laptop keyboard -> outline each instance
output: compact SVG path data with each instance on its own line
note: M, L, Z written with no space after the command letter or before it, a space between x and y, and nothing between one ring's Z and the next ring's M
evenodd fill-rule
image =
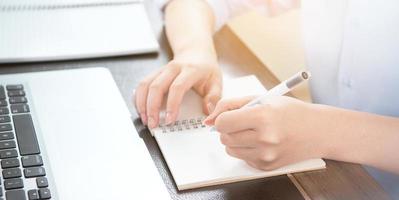
M16 85L0 85L0 163L2 171L0 181L0 200L24 200L51 199L51 193L48 187L48 181L46 177L46 172L43 163L37 138L30 111L28 99L25 94L25 90L22 84ZM29 189L27 186L29 183Z

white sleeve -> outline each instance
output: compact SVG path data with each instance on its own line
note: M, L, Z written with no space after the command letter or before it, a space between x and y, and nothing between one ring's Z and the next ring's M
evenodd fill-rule
M231 5L229 4L229 0L205 0L212 9L215 16L216 23L215 21L216 30L220 29L228 20L231 17L230 10ZM155 5L162 11L164 11L166 7L171 0L154 0Z
M169 2L171 0L154 0L155 5L161 10L164 11L164 10L166 6Z
M230 19L237 16L249 11L254 10L264 15L269 15L270 11L268 5L268 1L264 0L205 0L212 9L215 17L215 29L218 30ZM273 11L275 7L282 8L287 7L291 7L294 1L299 1L297 0L273 0L269 2ZM154 0L157 5L163 10L170 0Z
M251 10L255 10L261 13L261 14L268 15L267 1L263 0L206 0L210 6L213 10L216 22L215 25L216 30L219 30L228 20Z
M211 8L212 8L214 16L215 16L215 30L218 30L232 17L230 5L228 0L206 0Z

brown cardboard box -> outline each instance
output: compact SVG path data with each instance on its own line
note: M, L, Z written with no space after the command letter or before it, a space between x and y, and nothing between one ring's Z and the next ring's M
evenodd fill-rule
M274 17L267 17L254 12L250 12L236 18L229 22L228 26L232 31L250 50L279 81L283 81L302 69L305 69L305 64L304 49L302 43L301 28L300 9L294 9ZM291 92L294 96L305 101L311 102L311 100L307 82L298 87Z

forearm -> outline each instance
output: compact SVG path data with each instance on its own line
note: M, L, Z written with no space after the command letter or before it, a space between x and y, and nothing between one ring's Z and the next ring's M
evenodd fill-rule
M165 11L165 18L166 32L170 45L175 57L185 53L197 53L204 54L216 60L216 54L212 39L214 23L214 17L211 9L205 1L201 0L174 0L169 3Z
M326 148L326 158L331 159L364 164L394 172L399 174L399 118L388 117L366 113L353 111L325 106L318 106L319 112L325 114L320 114L318 118L322 121L316 128L320 130L319 134L322 134L325 139L323 144Z

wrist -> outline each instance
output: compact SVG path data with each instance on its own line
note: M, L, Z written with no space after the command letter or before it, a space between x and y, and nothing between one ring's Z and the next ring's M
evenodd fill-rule
M315 130L319 136L319 147L322 157L327 159L348 161L347 157L349 156L351 149L357 145L357 139L359 132L354 127L355 122L357 117L352 111L347 110L325 105L315 105L315 109L317 110L317 120Z
M334 160L364 164L395 171L392 167L392 160L397 160L396 152L399 139L397 132L399 128L399 120L396 118L377 115L361 112L353 111L324 105L310 104L303 114L303 119L312 119L310 120L301 120L302 127L311 127L305 129L300 132L301 135L308 134L305 140L310 147L310 151L313 157L319 157Z
M316 145L315 151L316 157L327 158L327 159L331 158L332 154L336 152L336 146L335 142L337 137L340 137L336 134L340 132L335 129L338 127L337 122L338 122L337 117L339 117L333 107L317 104L309 104L309 109L311 110L309 118L314 119L310 121L310 130L308 130L311 136L311 142Z
M174 51L174 59L177 59L184 60L188 58L193 59L191 58L196 58L201 60L217 62L217 56L216 51L213 46L209 47L210 46L200 45L191 45L187 47L183 47L178 50Z

